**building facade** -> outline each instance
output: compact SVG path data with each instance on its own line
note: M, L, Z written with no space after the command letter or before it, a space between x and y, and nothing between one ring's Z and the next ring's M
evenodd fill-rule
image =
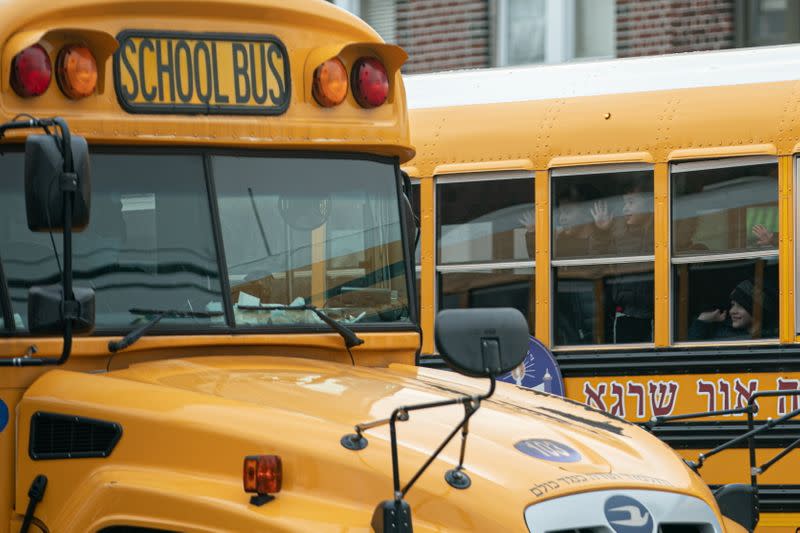
M637 56L800 42L800 1L794 0L331 0L336 4L362 17L388 41L401 45L409 52L410 58L404 69L405 73L419 73L445 70L542 63L557 63L605 58Z

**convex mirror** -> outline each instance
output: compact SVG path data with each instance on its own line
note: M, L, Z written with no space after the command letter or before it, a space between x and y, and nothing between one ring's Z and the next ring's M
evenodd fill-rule
M63 232L64 197L60 185L60 180L64 170L64 158L59 145L62 141L54 135L28 135L25 145L25 188L27 217L29 230L39 232ZM75 192L72 213L72 231L79 232L86 228L89 222L91 184L88 145L84 137L72 135L71 140L71 147L73 166L77 179L77 188Z
M479 308L474 309L453 309L440 311L437 315L435 333L436 344L446 363L459 372L472 377L482 377L497 376L510 371L521 363L527 352L529 337L528 325L522 313L512 308Z

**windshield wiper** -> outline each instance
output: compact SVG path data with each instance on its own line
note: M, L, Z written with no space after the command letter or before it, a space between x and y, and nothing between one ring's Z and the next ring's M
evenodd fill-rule
M312 305L304 304L306 305L294 305L290 306L280 305L238 305L236 309L251 311L295 310L299 311L304 310L310 310L324 322L341 335L348 349L363 344L364 340L360 338L350 329L341 323L333 319L316 307Z
M108 346L109 351L114 353L128 347L137 341L148 331L164 318L209 318L222 316L224 312L181 311L183 310L160 310L132 308L128 312L135 315L152 316L153 318L143 325L127 334L125 337L117 341L109 341Z

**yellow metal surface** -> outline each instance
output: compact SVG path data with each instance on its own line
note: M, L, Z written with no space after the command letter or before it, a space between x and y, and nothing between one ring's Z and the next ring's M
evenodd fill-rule
M794 179L794 164L795 160L793 156L785 156L778 159L779 169L778 175L779 183L779 251L780 255L779 286L779 336L782 343L793 343L796 331L795 315L796 311L795 288L795 245L793 237L795 230L795 202L793 189Z
M123 352L110 355L107 336L75 339L71 361L63 368L4 369L0 374L0 399L9 407L10 421L0 434L0 531L18 530L31 480L39 473L48 475L48 490L35 515L53 532L93 532L116 524L191 532L226 531L369 531L374 505L392 497L388 426L368 430L369 447L356 453L343 448L339 440L357 424L388 416L398 406L484 392L487 383L445 372L411 367L420 340L416 332L358 332L366 343L352 349L352 362L338 334L275 334L146 336ZM414 157L400 69L406 53L384 42L364 23L322 0L140 0L0 0L0 37L4 84L14 53L37 41L54 57L62 46L78 40L97 48L99 79L97 94L76 102L66 99L54 82L41 98L21 99L7 85L0 87L0 120L27 113L39 116L60 115L93 145L206 146L303 151L325 150L391 156L404 163ZM469 491L455 490L441 480L458 461L460 442L453 440L409 494L416 531L526 531L523 509L539 501L596 489L650 489L694 495L718 511L708 487L677 459L673 451L632 424L554 397L502 384L471 420L465 467L473 480ZM537 236L537 333L549 340L549 168L564 163L659 161L667 146L648 146L635 126L615 140L608 133L608 121L591 115L595 102L537 102L547 119L538 124L522 117L531 110L515 104L494 109L481 128L504 148L498 152L492 143L437 137L475 125L474 118L417 116L437 134L417 142L422 154L414 162L422 185L422 318L425 351L433 351L434 278L434 171L536 169L536 200ZM32 416L41 411L115 422L122 427L122 438L109 457L37 461L27 452ZM348 68L363 54L381 58L389 69L389 103L374 110L363 110L350 96L337 108L321 109L310 96L310 78L319 59L337 55ZM461 405L417 413L398 429L401 479L407 481L464 414ZM283 488L273 503L253 507L240 485L244 455L275 453L283 458ZM269 69L261 79L277 93L243 95L245 70L240 46L244 46L249 67L261 60L258 37L273 36L285 46L285 56L271 56L283 77ZM521 439L549 439L572 447L580 456L575 463L559 463L526 455L514 447ZM35 345L41 358L61 355L60 339L0 338L0 353L20 356ZM214 75L221 79L218 94L242 98L238 115L216 115L198 109ZM602 101L615 111L613 122L654 119L644 100L629 96ZM140 94L129 99L135 106L160 83L159 114L124 113L117 89L134 90L134 71ZM122 48L116 87L112 51L125 30L162 36L154 60L141 33ZM229 57L210 68L194 59L202 43ZM284 113L274 116L249 114L249 109L279 104L281 79L288 103ZM171 83L190 72L181 39L192 54L194 91ZM573 149L575 134L590 141L584 154ZM431 155L445 141L446 153Z
M670 278L671 274L670 261L670 229L669 166L664 163L654 166L654 250L655 262L654 266L655 316L664 317L670 316ZM654 341L656 346L663 347L670 345L670 322L666 320L656 320L654 324Z
M421 323L423 334L422 353L432 354L436 351L433 331L435 316L435 271L433 266L435 261L436 247L434 235L435 214L434 203L434 184L433 179L420 179L420 235L421 269L419 296L421 311Z
M317 0L280 1L276 0L222 0L197 3L175 0L157 3L116 0L56 0L40 3L16 0L0 3L3 15L0 27L0 42L14 44L0 55L6 74L14 53L37 38L54 59L60 48L77 40L98 44L98 86L108 89L78 101L67 100L54 81L43 96L32 99L19 98L7 85L8 74L1 76L6 84L0 92L0 118L9 119L21 113L58 114L65 118L74 132L86 136L94 144L197 144L259 148L358 151L409 159L415 154L410 144L403 82L397 74L405 53L383 42L369 26L334 6ZM195 109L192 113L170 112L160 115L123 113L114 88L113 47L107 42L127 29L165 34L178 31L199 36L211 31L238 35L225 42L244 41L249 59L249 39L272 35L286 46L289 67L288 108L279 118L250 115L207 115ZM303 93L307 58L311 50L328 46L340 50L348 70L360 53L377 57L385 61L391 81L389 103L376 109L364 110L349 96L341 106L323 110ZM232 48L224 72L220 71L221 94L235 100L236 77L231 78ZM158 80L152 72L157 58L147 49L144 57L148 92L157 88ZM162 56L163 67L173 73L178 66L188 75L184 51L170 61ZM192 62L206 72L203 52L194 60L196 45L202 37L185 36L192 43ZM139 70L138 56L128 47L125 52L133 70ZM162 97L166 94L172 78L165 72L160 73ZM123 80L130 82L130 71L122 63ZM239 71L240 90L244 95L244 70ZM267 88L277 95L279 87L274 83ZM183 79L182 91L188 92L188 79ZM167 43L162 41L162 54L168 55ZM261 64L260 52L254 48L257 64ZM207 91L205 76L201 80L202 91ZM247 102L250 106L254 102L251 89ZM199 98L194 86L192 103ZM176 86L174 97L182 103ZM269 69L269 81L275 77Z
M346 450L337 443L356 423L386 417L397 405L451 398L460 390L476 394L487 387L485 381L473 380L450 373L398 365L382 370L293 358L228 356L147 363L102 375L53 370L29 387L19 408L19 435L27 435L31 415L37 411L63 412L120 423L124 434L109 460L95 459L50 462L48 495L36 513L54 531L92 531L130 515L150 525L171 526L186 530L246 530L317 531L366 530L377 501L391 496L387 426L366 431L370 445L359 453ZM444 471L458 463L459 441L453 441L408 495L419 531L526 531L520 512L529 504L566 494L614 486L688 492L713 503L711 494L700 479L676 462L672 451L639 428L546 395L537 395L500 383L498 391L471 420L466 466L474 484L468 491L453 490L441 481ZM401 478L407 480L464 412L459 406L413 414L413 422L399 426ZM280 454L284 467L283 488L274 502L258 509L248 505L248 497L241 489L241 458L254 453ZM579 463L556 463L534 458L515 450L514 443L529 437L547 438L567 444L582 454ZM43 466L23 454L19 458L19 478L32 479ZM28 487L20 482L16 489L16 508L25 507Z

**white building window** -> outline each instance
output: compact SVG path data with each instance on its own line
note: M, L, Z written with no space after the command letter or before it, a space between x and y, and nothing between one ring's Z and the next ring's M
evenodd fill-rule
M496 4L495 60L497 65L503 66L536 63L557 63L578 59L615 57L615 0L494 0Z
M359 16L378 32L385 41L391 43L397 43L397 0L333 0L335 4Z

